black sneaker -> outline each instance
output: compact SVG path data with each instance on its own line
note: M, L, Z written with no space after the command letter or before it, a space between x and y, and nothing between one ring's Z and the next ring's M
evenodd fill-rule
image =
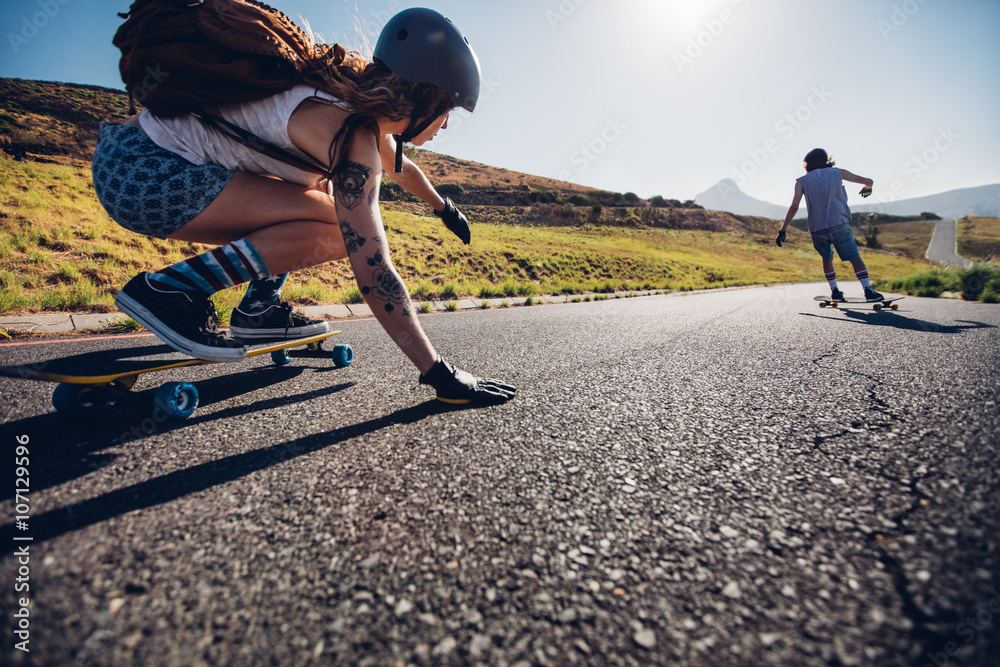
M227 335L217 331L217 315L211 299L192 297L182 291L162 291L151 286L147 279L148 274L144 272L129 281L115 299L116 306L151 331L167 344L180 352L203 360L219 362L241 361L247 355L244 346Z
M844 302L845 300L844 294L837 288L833 288L831 294L831 301L836 302Z
M879 302L884 300L884 296L869 287L864 289L864 295L868 303L869 302Z
M237 308L233 310L230 322L230 331L235 338L246 342L283 341L300 339L322 334L328 332L329 327L326 321L309 319L294 312L289 302L280 302L259 313L249 314Z

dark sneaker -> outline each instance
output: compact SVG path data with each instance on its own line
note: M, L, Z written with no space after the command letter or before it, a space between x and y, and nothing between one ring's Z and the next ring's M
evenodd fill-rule
M230 331L235 338L245 342L280 341L294 340L322 334L328 332L329 327L326 321L309 319L294 312L290 303L280 302L259 313L249 314L237 308L233 310L230 322Z
M834 288L831 293L831 301L838 302L845 302L845 297L841 290Z
M244 346L227 335L217 331L217 314L210 299L193 297L183 292L154 289L147 280L148 273L143 272L129 281L115 299L116 306L155 334L168 345L181 352L199 359L218 362L232 362L242 360L247 355Z
M884 296L869 287L865 289L864 295L868 303L869 302L875 302L884 301Z

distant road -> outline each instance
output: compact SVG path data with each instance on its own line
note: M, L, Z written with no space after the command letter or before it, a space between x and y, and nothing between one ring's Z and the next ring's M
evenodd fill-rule
M926 258L932 261L951 266L962 268L969 266L972 262L962 257L957 254L957 223L955 219L950 219L936 222L934 232L926 253Z

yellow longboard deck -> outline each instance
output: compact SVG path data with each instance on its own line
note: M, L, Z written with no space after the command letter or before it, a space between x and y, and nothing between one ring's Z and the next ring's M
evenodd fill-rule
M80 354L29 364L14 366L0 366L0 376L69 384L98 385L121 381L130 384L141 374L183 367L224 363L193 358L176 351L165 345L159 344L135 348L104 350ZM246 359L303 346L317 345L326 339L341 332L332 331L311 337L247 348Z

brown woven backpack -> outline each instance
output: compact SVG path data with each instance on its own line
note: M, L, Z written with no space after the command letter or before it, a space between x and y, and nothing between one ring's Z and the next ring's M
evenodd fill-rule
M283 13L255 0L135 0L112 41L122 52L120 71L134 109L137 100L155 114L166 117L182 115L209 105L251 101L279 93L323 70L343 62L345 50L338 45L317 47L309 37Z
M303 82L322 88L323 73L343 62L347 53L341 45L318 46L283 13L255 0L135 0L112 42L121 50L120 71L130 97L130 113L135 113L136 100L158 116L171 117L190 113L218 131L253 149L301 169L329 177L330 167L291 153L207 111L203 107L263 99Z

